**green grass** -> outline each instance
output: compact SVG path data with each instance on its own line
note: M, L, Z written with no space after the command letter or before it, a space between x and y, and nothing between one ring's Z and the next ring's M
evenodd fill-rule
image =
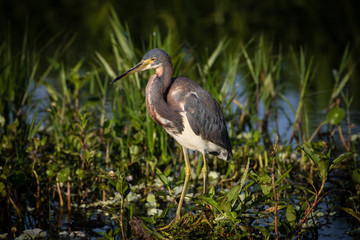
M75 211L80 204L88 205L112 199L116 193L121 193L120 202L107 209L115 219L112 225L115 229L104 234L104 238L134 237L135 216L144 222L139 229L155 238L167 238L180 239L192 236L218 239L298 237L313 231L314 220L321 221L319 204L326 202L330 212L343 209L358 222L360 201L358 194L360 181L356 145L342 134L343 122L351 130L350 111L352 99L344 89L352 73L348 49L344 51L327 109L319 117L325 120L314 130L309 127L310 117L305 103L310 85L316 75L314 59L302 50L285 49L268 42L263 36L240 45L233 38L220 41L215 49L196 53L188 45L185 49L171 33L164 37L156 29L140 49L133 45L130 37L131 30L122 25L113 11L108 39L112 46L107 53L94 50L93 59L80 59L73 67L60 59L66 48L70 46L72 39L60 46L50 60L42 58L47 49L33 49L25 34L23 45L17 53L11 45L11 35L0 44L0 55L2 62L0 68L1 97L0 106L0 177L1 232L9 232L15 225L19 230L13 235L19 235L29 214L25 206L35 208L40 216L47 216L45 209ZM111 79L135 65L147 50L156 47L163 48L172 56L174 75L186 76L195 80L213 95L221 104L229 129L234 159L228 163L213 158L209 161L211 170L220 174L218 178L211 179L208 193L202 196L200 175L201 163L198 152L190 155L194 172L190 190L194 195L183 209L184 218L181 223L163 231L157 229L170 221L184 176L184 169L181 148L147 114L144 91L150 72L140 72L109 86ZM278 101L284 101L293 112L288 115L289 125L293 126L291 140L277 135L283 126L269 127L271 121L276 122L282 108ZM293 107L285 96L287 76L293 76L299 83L299 103ZM325 187L331 176L351 175L352 179L340 183L335 189ZM47 94L41 101L33 97L38 86L45 86ZM244 86L239 86L239 75L243 78ZM50 224L50 231L60 229ZM152 209L155 215L145 214ZM241 96L245 102L238 102Z

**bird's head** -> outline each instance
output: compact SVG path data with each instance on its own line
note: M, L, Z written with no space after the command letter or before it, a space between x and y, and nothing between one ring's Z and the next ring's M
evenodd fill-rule
M155 69L161 67L165 62L170 61L170 57L168 55L165 51L161 49L156 48L147 52L143 57L141 61L129 70L115 78L109 83L111 84L134 73L140 71L142 71L150 69Z

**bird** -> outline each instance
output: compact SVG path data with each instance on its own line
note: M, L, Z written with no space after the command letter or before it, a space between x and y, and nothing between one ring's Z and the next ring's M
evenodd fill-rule
M208 154L214 155L223 160L228 161L232 158L232 150L225 120L221 107L211 94L194 81L186 77L172 77L173 72L171 58L164 50L157 48L150 50L145 54L140 62L124 73L118 76L109 83L111 84L136 72L155 69L155 73L150 76L145 91L146 104L148 112L152 119L159 125L182 146L185 163L185 178L183 188L173 222L179 222L181 219L181 209L186 193L191 172L191 168L188 156L188 150L198 151L202 153L203 159L202 176L203 174L203 194L206 193L207 170L208 171L206 156Z

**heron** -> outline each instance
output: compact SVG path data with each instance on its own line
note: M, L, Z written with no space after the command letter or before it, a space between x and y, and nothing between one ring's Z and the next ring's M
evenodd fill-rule
M148 81L145 92L146 104L148 112L153 120L163 128L182 146L185 163L185 178L182 191L176 212L174 222L181 221L181 210L191 173L191 168L188 156L188 150L202 152L203 160L202 174L203 178L203 194L206 193L207 170L208 171L206 156L208 154L214 155L223 160L228 161L232 156L231 146L223 113L220 106L211 94L194 81L186 77L172 77L172 64L170 56L163 49L155 48L147 52L143 57L141 61L129 70L112 80L111 84L136 72L151 69L155 69L155 74L151 75Z

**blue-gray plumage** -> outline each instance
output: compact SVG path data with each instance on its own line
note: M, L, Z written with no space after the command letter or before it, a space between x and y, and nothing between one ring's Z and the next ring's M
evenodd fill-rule
M152 49L146 53L141 61L128 71L114 79L111 83L116 81L140 70L155 69L155 74L151 75L146 87L146 103L148 111L153 120L160 125L177 141L182 145L184 154L186 175L184 185L174 221L179 221L181 208L186 192L187 185L190 177L190 165L187 153L187 149L189 149L203 153L203 193L205 193L206 188L207 166L205 154L209 153L225 160L229 160L232 156L231 147L223 114L219 105L215 99L204 89L191 79L184 77L178 77L172 78L172 67L171 60L167 53L160 49Z

